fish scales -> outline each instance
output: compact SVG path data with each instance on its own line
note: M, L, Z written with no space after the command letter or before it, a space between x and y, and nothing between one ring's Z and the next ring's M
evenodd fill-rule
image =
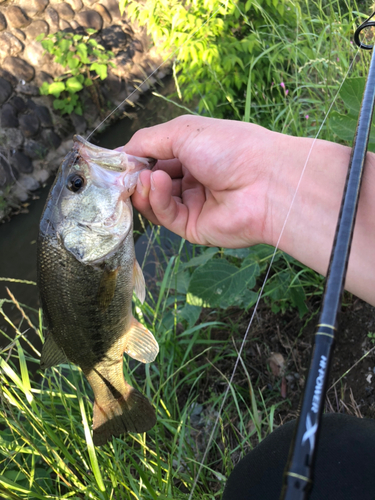
M80 366L94 392L93 440L96 445L106 444L112 435L118 436L126 432L143 432L152 428L156 421L154 409L146 398L126 382L123 375L123 353L127 352L130 356L143 362L153 362L158 352L158 346L152 334L132 317L132 296L134 287L140 299L144 299L144 281L141 269L135 259L132 212L130 196L134 190L138 172L149 164L145 159L139 159L120 153L99 148L78 137L75 141L73 149L63 161L51 190L41 219L38 243L38 283L47 335L41 358L41 367L46 368L68 361Z

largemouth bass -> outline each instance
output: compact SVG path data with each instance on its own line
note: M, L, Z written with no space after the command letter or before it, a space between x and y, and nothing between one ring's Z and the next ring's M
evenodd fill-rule
M41 368L45 369L68 361L80 366L94 392L93 427L94 445L103 445L112 437L128 432L144 432L152 428L156 421L155 412L149 401L138 391L125 382L123 371L123 352L144 363L152 362L158 354L158 345L152 334L132 316L132 297L133 289L143 303L145 296L145 284L142 271L135 257L133 234L133 216L130 198L135 188L139 171L152 165L152 160L134 157L118 151L112 151L92 145L79 136L75 136L72 150L65 158L57 174L41 218L38 242L38 283L47 334L41 357Z

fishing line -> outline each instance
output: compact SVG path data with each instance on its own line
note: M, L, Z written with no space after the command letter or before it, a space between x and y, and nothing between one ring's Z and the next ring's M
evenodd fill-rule
M142 83L131 92L117 107L113 109L107 117L90 133L86 139L87 141L91 137L98 128L109 118L131 97L137 92L139 91L140 87L150 79L161 67L187 44L211 19L224 5L220 5L208 18L205 22L190 35L181 47L175 49L163 62L144 79ZM224 2L228 6L228 1Z
M231 386L239 363L241 358L242 352L260 302L267 281L282 237L291 212L297 195L305 172L313 149L332 108L335 103L341 89L351 70L360 49L358 49L352 60L346 73L334 97L317 133L314 138L307 156L302 170L290 205L280 233L269 265L252 314L240 347L231 376L228 383L215 421L203 456L190 493L188 500L191 500L198 481L198 479L203 467L219 421Z

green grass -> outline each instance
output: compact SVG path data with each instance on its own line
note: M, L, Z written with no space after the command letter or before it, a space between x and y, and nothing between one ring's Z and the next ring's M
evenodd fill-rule
M219 498L227 475L237 457L249 449L249 438L256 442L273 429L273 406L268 408L257 389L253 389L251 379L244 365L243 374L247 380L248 391L230 386L230 395L219 418L218 414L228 377L217 368L226 358L230 365L234 362L236 352L228 349L227 342L210 339L212 332L227 329L226 325L217 321L206 321L190 328L174 314L180 306L179 298L172 286L185 246L181 244L174 257L167 259L159 283L145 306L135 305L139 320L152 329L160 345L160 353L156 362L139 370L139 365L125 356L124 371L126 379L150 398L157 410L157 425L149 433L114 439L111 444L98 448L93 447L91 434L92 410L92 393L80 370L72 365L64 365L30 376L28 371L37 369L40 354L22 333L25 328L31 329L43 340L42 312L29 309L18 303L14 297L2 300L0 311L3 317L13 328L15 339L1 332L7 339L7 346L2 349L0 361L1 383L0 426L4 428L0 435L0 460L1 466L0 490L2 498L90 498L101 499L124 498L187 498L194 480L198 479L193 498ZM22 317L19 326L15 326L4 311L4 302L15 304ZM197 479L198 468L217 419L218 423L207 458ZM214 367L214 386L207 388L207 374Z

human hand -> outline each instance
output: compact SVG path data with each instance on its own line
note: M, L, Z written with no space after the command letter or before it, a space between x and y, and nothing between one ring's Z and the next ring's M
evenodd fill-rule
M153 157L159 159L152 172L144 171L140 174L136 191L132 197L133 205L153 223L162 225L191 242L199 244L237 248L268 241L268 235L264 234L265 222L269 200L269 192L272 158L278 156L276 134L258 126L242 122L222 120L186 115L160 125L138 131L123 149L127 153L145 157Z
M138 131L123 149L128 154L159 159L152 172L142 171L133 198L133 205L153 223L162 225L193 243L234 248L246 247L259 243L267 243L278 247L323 275L326 273L344 186L350 154L350 148L325 141L314 142L311 138L299 138L271 132L261 127L243 122L221 120L187 115L157 126ZM375 269L373 251L375 244L375 155L368 153L346 282L346 289L375 305ZM306 162L306 169L302 179L299 178Z

